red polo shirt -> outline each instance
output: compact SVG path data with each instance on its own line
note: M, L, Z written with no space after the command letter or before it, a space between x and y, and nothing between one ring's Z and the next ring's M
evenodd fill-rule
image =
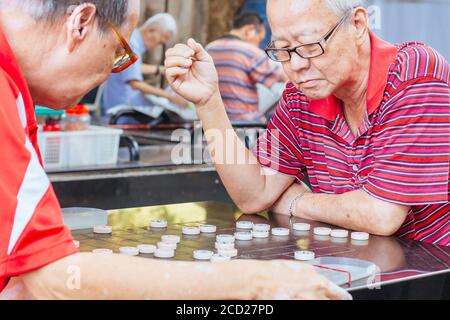
M8 279L35 270L76 252L69 229L64 225L60 207L49 181L42 167L37 144L37 127L34 112L34 106L27 85L5 36L0 29L0 149L0 253L0 292L4 289Z
M448 62L433 49L422 44L412 43L395 46L383 41L371 33L371 62L369 82L367 93L367 112L356 136L352 133L345 119L340 102L333 96L325 100L312 101L295 88L293 84L288 84L275 115L271 120L267 132L260 140L255 152L261 164L301 180L307 174L315 193L340 194L360 189L378 199L411 207L405 223L398 232L398 236L449 246L450 242L449 162L450 158L450 74Z

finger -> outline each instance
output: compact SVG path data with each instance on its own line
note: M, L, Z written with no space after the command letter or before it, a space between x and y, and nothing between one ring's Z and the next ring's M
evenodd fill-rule
M190 68L192 65L193 61L190 59L179 56L171 56L165 59L165 67L168 68L175 67Z
M170 80L168 81L176 79L177 77L186 75L189 71L188 69L176 67L174 67L166 69L166 77Z
M208 61L210 60L210 56L200 43L196 42L194 39L190 38L187 43L190 48L196 53L194 54L195 58L201 61Z
M352 300L352 296L345 290L332 282L327 280L323 285L323 289L325 290L325 294L328 299L335 300Z
M165 54L166 58L173 56L178 56L186 58L190 58L194 56L195 55L195 51L193 49L186 45L182 44L177 44L176 46L172 48L167 50Z

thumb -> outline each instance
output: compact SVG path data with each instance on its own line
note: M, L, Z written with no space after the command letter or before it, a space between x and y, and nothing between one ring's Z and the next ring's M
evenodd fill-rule
M210 56L209 55L200 43L196 42L194 39L190 38L187 43L190 48L195 51L195 58L201 61L208 61L210 60Z

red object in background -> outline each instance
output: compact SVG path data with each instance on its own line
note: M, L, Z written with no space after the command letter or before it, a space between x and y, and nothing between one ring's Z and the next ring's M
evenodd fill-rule
M43 131L46 132L57 132L61 131L61 128L60 121L55 119L49 118L47 118L45 123L43 127Z
M68 115L85 115L89 114L89 110L85 105L81 104L73 108L67 110L64 112Z

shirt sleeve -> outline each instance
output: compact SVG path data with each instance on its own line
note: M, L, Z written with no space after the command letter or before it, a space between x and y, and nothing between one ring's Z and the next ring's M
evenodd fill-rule
M373 170L363 188L367 192L371 195L382 200L407 206L437 204L449 202L449 172L450 150L450 91L449 86L446 82L430 79L418 79L405 84L392 96L381 112L378 125L379 133L375 136L373 151L374 163Z
M20 97L16 97L8 79L0 68L0 139L1 143L0 162L0 201L1 205L0 216L0 280L0 286L5 284L5 279L33 271L71 254L77 252L69 229L64 225L60 206L47 177L39 161L37 153L24 129L26 123L25 108L21 102Z
M261 51L255 58L252 63L252 67L249 73L255 83L259 83L270 89L275 83L280 82L284 82L285 80L284 72L281 65L271 60Z
M295 125L292 121L292 116L288 107L286 90L275 113L269 123L267 130L258 141L253 151L257 158L259 163L264 167L269 168L283 174L294 177L299 181L303 180L305 173L304 161L298 140L298 131Z

